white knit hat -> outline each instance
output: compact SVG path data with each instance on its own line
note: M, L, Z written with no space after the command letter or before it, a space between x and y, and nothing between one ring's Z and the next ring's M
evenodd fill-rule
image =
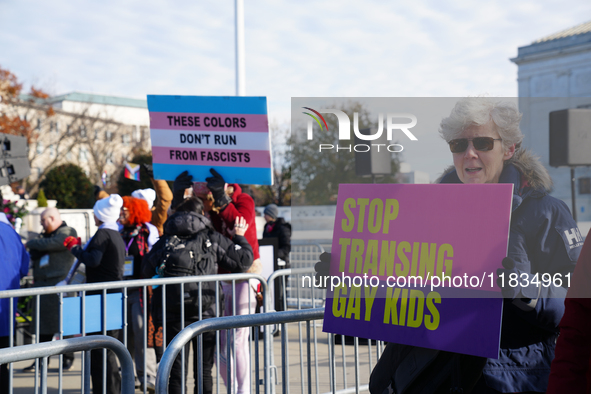
M153 189L149 188L147 189L139 189L132 192L131 196L137 198L139 198L145 200L148 204L149 209L151 210L154 202L156 198L156 193Z
M120 211L123 205L123 201L121 197L117 194L112 194L108 197L97 201L96 202L93 208L95 216L103 223L115 223L118 219L120 215Z

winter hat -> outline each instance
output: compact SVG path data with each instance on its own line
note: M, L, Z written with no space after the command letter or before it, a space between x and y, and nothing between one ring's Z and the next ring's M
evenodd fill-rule
M267 206L264 211L264 214L269 216L274 219L277 219L279 213L277 205L273 204L271 204Z
M132 197L139 198L145 200L148 204L148 208L151 210L154 202L156 198L156 193L153 189L149 188L147 189L139 189L134 191L131 195Z
M200 196L207 195L211 193L210 189L207 187L207 183L205 182L194 182L193 185L193 189L194 193L196 196Z
M97 201L93 208L94 214L101 222L106 223L115 223L118 219L120 215L120 211L123 205L123 199L117 194L113 194L108 197Z

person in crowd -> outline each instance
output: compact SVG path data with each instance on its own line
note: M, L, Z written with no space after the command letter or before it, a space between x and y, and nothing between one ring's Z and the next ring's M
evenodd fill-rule
M98 229L86 246L82 247L80 239L72 236L66 238L63 245L81 262L86 265L86 283L92 283L116 281L121 281L123 277L126 251L126 246L119 232L117 223L123 203L122 198L115 193L107 197L97 201L93 207L95 223ZM121 379L115 354L111 351L107 351L106 365L107 369L106 382L107 394L121 393ZM103 349L91 350L91 373L93 392L98 393L103 391ZM109 330L107 334L119 340L120 330ZM88 292L87 295L103 293L99 292Z
M119 221L122 226L120 232L124 242L126 255L124 275L124 279L142 279L141 272L142 260L153 246L151 235L148 225L152 215L147 202L143 199L128 196L124 196ZM155 391L156 361L156 356L153 348L144 349L144 332L147 322L143 313L143 288L129 288L128 293L128 349L134 357L136 372L142 391L144 391L144 386L151 391ZM150 298L148 294L146 298L149 303ZM144 371L144 361L147 367Z
M2 275L0 275L0 290L10 290L20 288L20 279L29 273L29 255L21 241L20 237L9 224L0 223L0 254L2 257ZM14 316L10 316L10 302L8 298L0 299L0 348L6 348L10 346L10 336L15 334L10 329L10 319L13 319L12 326L15 327ZM4 364L0 366L0 392L5 393L9 393L9 375L8 364ZM17 298L13 298L13 311L16 312Z
M547 393L551 394L566 393L591 393L591 292L590 288L591 280L591 230L587 235L572 278L565 303L565 312L560 323L560 334L556 343L555 356L551 366L551 371Z
M155 180L153 174L152 165L146 164L141 164L146 171L152 182L152 183L156 197L155 202L153 198L150 210L152 210L152 217L151 224L155 226L158 230L159 235L163 235L163 225L167 219L168 215L168 211L172 203L173 198L173 194L167 182L163 180Z
M497 102L483 98L460 99L449 116L441 121L440 134L447 141L453 156L454 166L446 171L438 182L459 184L508 183L514 184L514 191L507 258L500 263L503 267L497 271L506 278L513 273L531 278L536 274L566 274L573 271L582 246L567 235L579 231L565 203L549 195L552 185L550 176L539 160L521 146L523 135L519 127L521 115L514 104L506 102ZM504 299L499 359L487 359L485 367L472 392L477 393L530 393L546 391L559 323L564 311L564 298L568 290L561 286L537 287L530 279L528 287L506 285L502 289ZM327 264L330 260L324 256L317 265L317 271L327 275Z
M25 188L22 186L18 186L16 190L16 194L18 195L20 199L29 199L29 195L26 192Z
M94 195L95 201L96 201L100 200L109 196L109 194L100 187L101 186L95 185L94 188Z
M148 220L145 224L149 231L149 241L152 245L156 243L161 233L159 229L155 225L150 222L152 219L152 214L156 197L156 192L152 189L139 189L132 192L131 196L145 201L147 203L150 218Z
M262 273L262 265L260 261L259 250L255 219L256 215L254 200L248 194L244 193L238 184L227 184L221 175L213 169L209 169L213 177L206 178L207 183L197 183L193 185L193 190L198 196L203 197L209 210L209 215L215 230L229 238L233 235L235 220L239 217L243 217L249 226L245 236L253 250L254 261L249 273ZM236 281L234 287L232 283L225 280L222 284L224 295L224 316L253 314L256 307L256 290L259 281L251 280ZM236 358L236 371L231 371L230 377L236 376L236 388L238 393L250 393L250 363L249 340L250 331L248 327L234 329L230 340L234 343ZM226 352L225 352L227 337L226 332L222 330L220 344L220 373L227 386L229 380L226 375L227 367ZM183 188L190 187L192 177L186 173L182 173L179 177L182 183L178 188L176 179L174 186L174 200L180 199ZM228 273L222 269L220 273Z
M234 226L235 232L232 241L214 231L209 219L203 215L203 202L197 197L192 197L181 202L164 225L164 234L144 259L142 271L145 277L162 276L208 275L216 273L219 267L229 272L238 273L248 270L252 264L253 258L252 249L244 236L249 226L243 218L237 218ZM166 317L162 317L162 286L154 290L152 309L155 325L166 323L166 343L168 344L182 328L202 318L208 318L216 316L215 282L206 282L201 285L201 304L199 304L199 286L186 284L183 291L191 297L185 297L184 310L185 321L181 322L179 294L175 294L176 285L167 286ZM215 332L203 334L203 370L202 381L204 394L211 394L213 390L212 372L215 346ZM183 377L181 373L181 356L175 360L171 373L169 384L169 393L181 393L183 385ZM197 371L198 360L194 359L194 376L198 376ZM185 365L188 366L188 348L185 352ZM194 339L194 356L197 357L196 342ZM198 392L199 383L196 378L195 393Z
M278 242L277 269L283 269L290 268L289 255L291 248L291 227L283 218L278 217L279 213L278 207L274 204L269 204L264 211L264 218L266 222L263 234L263 238L277 238ZM274 281L275 311L285 311L284 289L283 284L289 278L285 277L283 278L278 278Z
M453 155L454 168L442 177L441 183L513 183L514 191L508 252L498 272L508 278L511 273L524 274L530 278L537 273L565 274L573 271L582 246L564 234L578 232L578 227L565 203L549 195L552 188L552 181L547 171L538 159L521 147L523 136L519 127L521 115L513 103L497 102L482 98L472 98L459 101L448 118L442 119L440 133L449 145ZM502 289L504 298L499 359L488 359L482 377L476 385L475 392L493 393L504 392L546 392L547 385L560 320L564 312L564 299L568 288L561 286L538 287L530 281L529 287L512 287L507 284Z
M34 280L33 287L39 287L54 286L59 282L65 279L75 259L64 245L65 239L70 236L77 237L76 230L62 221L59 210L55 208L48 208L41 213L41 225L45 231L38 238L28 241L26 245L30 253ZM46 342L51 341L55 333L59 332L60 315L59 296L55 294L40 297L40 306L39 342ZM72 368L74 361L74 353L63 354L63 370L67 371ZM32 365L23 369L24 372L35 372L35 362Z

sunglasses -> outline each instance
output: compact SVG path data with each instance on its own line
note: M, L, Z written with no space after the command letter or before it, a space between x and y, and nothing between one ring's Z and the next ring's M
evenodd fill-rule
M449 141L450 149L452 153L461 153L465 151L468 147L469 141L472 141L474 148L479 151L489 151L493 149L495 141L502 141L502 139L495 139L491 137L476 137L471 139L465 138L456 139Z

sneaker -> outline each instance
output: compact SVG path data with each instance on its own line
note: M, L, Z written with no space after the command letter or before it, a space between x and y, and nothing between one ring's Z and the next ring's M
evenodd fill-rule
M30 372L35 372L36 368L35 367L35 360L31 365L22 369L21 372L29 373Z
M152 382L148 381L147 385L146 386L146 392L151 394L155 394L155 384ZM140 386L140 391L144 392L144 386L142 383Z
M71 371L69 370L73 369L74 359L66 358L68 359L63 359L63 363L62 368L63 371Z

